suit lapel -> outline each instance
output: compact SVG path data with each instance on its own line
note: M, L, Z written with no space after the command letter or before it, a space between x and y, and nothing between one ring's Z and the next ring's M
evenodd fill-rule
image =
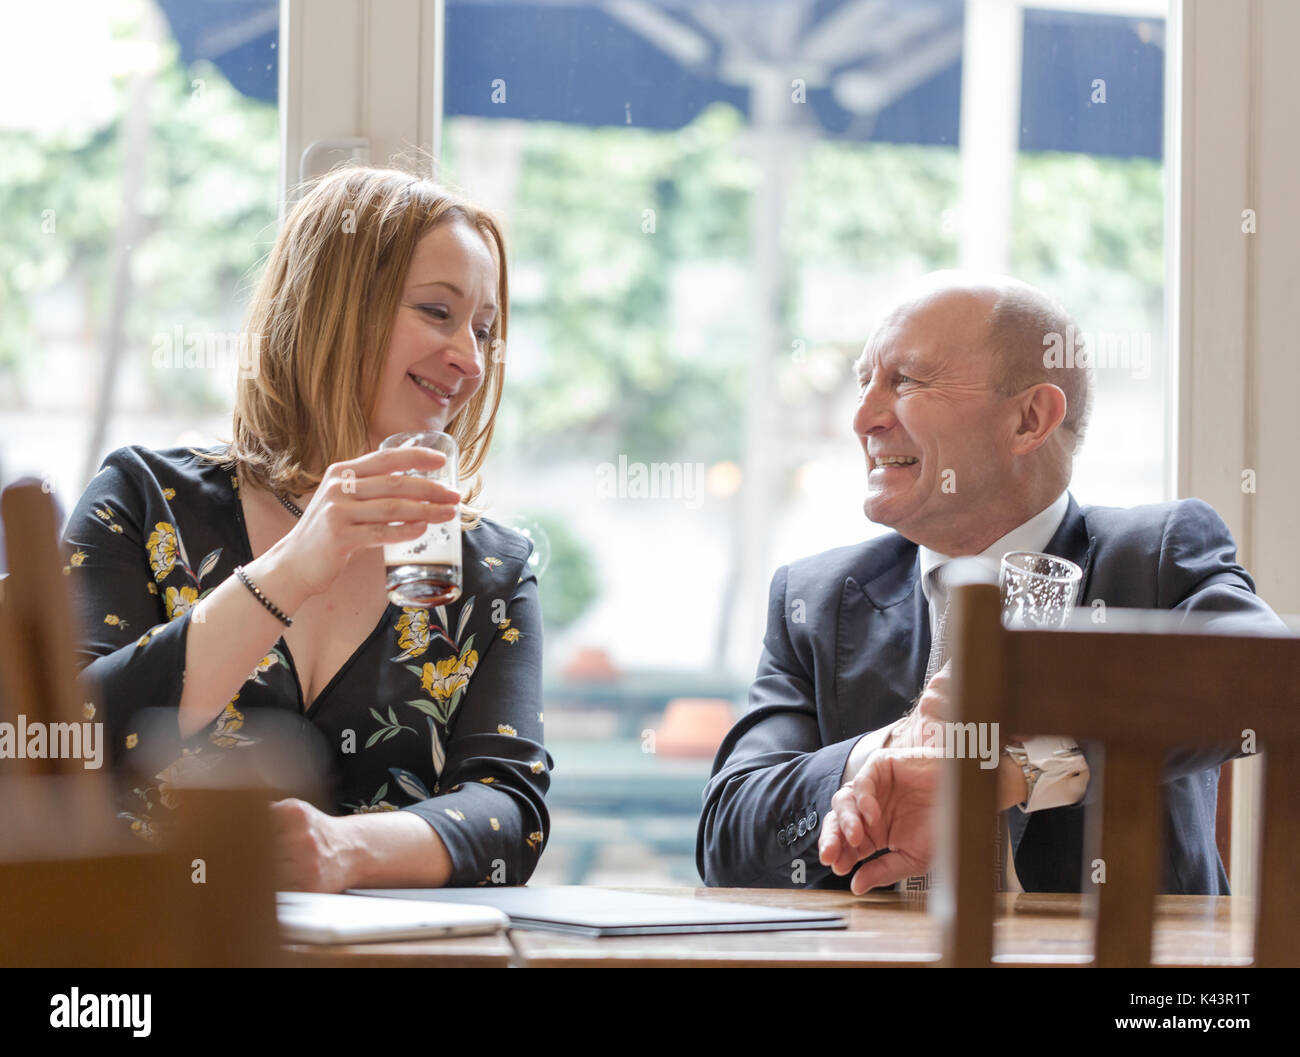
M1089 535L1085 518L1079 506L1071 493L1066 513L1056 532L1045 548L1045 552L1072 561L1082 569L1082 577L1076 596L1075 605L1085 605L1096 545L1096 538Z
M837 630L835 683L841 738L848 738L890 723L904 714L919 691L928 657L930 637L927 604L919 585L919 561L915 545L899 536L882 561L847 577L843 585Z

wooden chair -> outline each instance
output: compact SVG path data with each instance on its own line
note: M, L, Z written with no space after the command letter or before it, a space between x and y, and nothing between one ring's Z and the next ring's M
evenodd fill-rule
M1105 756L1101 798L1099 855L1105 864L1105 883L1096 885L1097 911L1094 966L1150 966L1154 907L1162 876L1161 766L1166 751L1177 746L1243 743L1243 728L1253 729L1264 766L1259 894L1256 901L1254 964L1261 966L1294 965L1300 942L1300 772L1297 763L1300 733L1300 638L1210 634L1178 613L1111 610L1105 623L1076 630L1007 630L1002 627L1000 595L995 585L973 584L955 588L954 710L960 722L998 723L1000 733L1062 733L1102 744ZM989 820L996 815L997 769L981 769L974 759L956 761L945 789L939 842L954 850L948 862L951 906L944 922L943 951L946 964L969 966L992 964L995 904L993 848ZM1097 805L1091 804L1087 829L1096 832Z
M0 888L0 961L9 966L222 966L279 964L266 792L256 789L188 789L179 792L176 833L168 845L154 849L131 837L115 817L109 777L76 759L0 759ZM9 576L0 581L0 723L83 723L71 643L77 629L59 546L54 503L35 481L6 487L1 500ZM195 883L202 859L203 883Z

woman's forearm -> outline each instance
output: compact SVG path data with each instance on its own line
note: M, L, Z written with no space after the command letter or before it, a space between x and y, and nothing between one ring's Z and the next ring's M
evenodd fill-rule
M283 634L285 627L236 576L232 575L194 606L187 635L184 686L179 705L180 736L187 737L204 728L216 718ZM287 566L280 542L243 568L267 598L291 617L310 596Z
M453 866L447 848L435 830L427 821L406 810L339 817L335 820L343 845L346 861L344 873L349 887L444 887L451 878Z

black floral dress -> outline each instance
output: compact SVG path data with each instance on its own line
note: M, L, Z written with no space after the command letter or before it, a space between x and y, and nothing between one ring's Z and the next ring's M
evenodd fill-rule
M486 519L463 535L464 590L458 602L431 610L390 604L372 632L306 710L292 657L282 637L208 728L181 742L176 720L184 675L187 630L195 603L252 558L233 466L199 459L189 447L158 450L133 445L110 452L73 511L63 535L66 568L81 625L76 642L86 719L104 721L110 758L126 783L123 816L141 837L154 837L179 784L192 772L258 741L258 720L291 713L304 728L314 728L328 756L333 814L407 809L427 820L445 842L453 864L452 885L526 882L545 845L549 824L544 799L553 762L543 745L541 622L536 580L527 564L532 545L525 538Z

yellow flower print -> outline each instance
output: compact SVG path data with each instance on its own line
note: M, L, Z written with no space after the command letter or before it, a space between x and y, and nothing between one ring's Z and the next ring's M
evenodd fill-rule
M82 709L84 718L87 720L92 720L96 713L96 707L94 703L88 701L83 703Z
M257 665L249 675L248 679L254 679L263 672L265 672L275 665L276 661L274 654L267 654Z
M231 475L230 479L233 490L238 494L239 486L239 481L237 475Z
M495 782L495 778L490 776L480 779L480 782L484 784L491 784Z
M530 765L531 772L535 774L543 772L544 766L543 761L533 761Z
M501 636L504 641L511 644L516 643L519 639L521 634L518 628L510 628L503 631Z
M233 705L239 696L238 692L225 707L217 722L215 729L209 736L209 742L220 747L225 748L253 744L255 740L238 733L244 724L244 715Z
M482 564L489 569L499 567L504 564L501 559L491 556L487 556L481 559Z
M169 501L175 498L176 493L175 489L168 487L170 488L164 488L162 493L165 499Z
M495 817L491 817L489 820L491 826L494 831L500 831L500 825L499 820Z
M180 757L176 759L155 776L160 804L172 810L178 806L177 789L202 783L203 776L210 772L217 763L217 757L210 754L204 755L201 750L184 747Z
M165 591L163 598L166 615L168 620L178 619L186 614L198 599L198 592L196 588L188 586L179 588L168 586Z
M503 630L510 627L512 622L510 618L506 618L498 623L498 627Z
M72 567L79 567L83 565L89 554L81 550L76 550L70 557L69 562Z
M161 628L166 626L161 624L152 628L139 638L136 643L136 648L139 648L147 644L151 639Z
M354 813L371 813L398 810L396 806L386 801L381 801L372 805L360 805L354 809Z
M170 523L161 521L155 524L155 530L150 536L146 544L155 580L161 581L168 575L176 564L177 550L177 539L175 531Z
M102 521L107 523L107 527L112 531L120 533L123 532L122 526L113 520L113 513L110 507L106 504L101 507L95 507L93 510L94 514Z
M138 816L128 816L132 818L131 827L132 832L142 838L151 842L156 842L158 838L158 831L153 822L146 818Z
M472 649L464 652L458 657L449 657L434 663L424 663L421 685L430 696L437 700L446 700L452 697L457 691L465 688L478 663L478 653Z
M507 724L499 724L497 727L498 734L509 736L516 736L517 732L515 728Z
M541 831L533 831L527 836L526 841L530 848L536 850L543 838L543 835Z
M463 821L467 818L462 811L445 808L444 813L455 820Z
M425 652L429 645L429 610L404 607L402 616L395 625L399 635L399 644L404 652L396 660L403 660L419 656Z
M138 743L138 735L135 733L130 733L125 740L126 749L134 749Z
M125 628L129 626L128 622L122 619L118 616L114 614L106 614L103 622L111 626Z
M158 589L157 585L154 581L150 580L147 584L147 589L149 593L156 595L158 594Z

